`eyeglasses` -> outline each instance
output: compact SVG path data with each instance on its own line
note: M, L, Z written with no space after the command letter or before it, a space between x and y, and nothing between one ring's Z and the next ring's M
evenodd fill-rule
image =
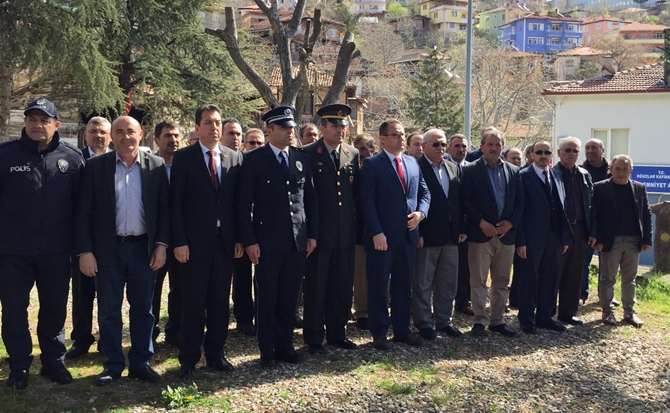
M396 139L402 139L406 136L405 135L404 133L396 133L392 134L386 134L382 136L390 136Z
M567 148L561 150L567 153L573 153L573 152L578 154L580 151L579 149Z
M263 142L259 141L249 141L245 142L246 145L250 145L253 146L257 145L262 146L263 144Z
M550 156L548 155L552 155L552 151L544 150L545 151L539 150L538 150L534 152L536 156L537 155L540 156L545 155Z
M444 142L435 142L431 144L431 145L436 148L441 146L442 148L447 147L447 144Z

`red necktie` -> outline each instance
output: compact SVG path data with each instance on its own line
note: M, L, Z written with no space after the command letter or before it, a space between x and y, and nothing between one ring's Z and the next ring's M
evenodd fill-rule
M219 186L217 170L215 161L214 156L215 156L215 152L211 150L207 152L210 158L209 159L209 170L210 174L215 190L218 191L218 186Z
M398 175L403 187L404 192L408 191L407 190L407 186L401 162L401 158L397 156L394 160L396 164L396 167Z

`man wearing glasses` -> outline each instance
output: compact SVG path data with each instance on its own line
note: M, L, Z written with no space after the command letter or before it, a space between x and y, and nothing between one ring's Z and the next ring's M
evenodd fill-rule
M565 209L575 243L566 253L561 256L559 272L559 285L558 320L570 325L583 325L582 321L576 317L579 303L584 261L590 230L590 218L593 193L593 184L591 176L587 170L576 165L582 142L576 137L565 137L559 141L558 156L560 160L554 168L561 174L565 189Z
M391 119L382 123L379 129L380 139L384 149L379 153L364 160L360 172L360 186L366 190L359 192L359 204L366 227L364 237L368 285L368 308L369 328L373 338L373 347L380 350L388 350L387 334L389 321L386 294L390 274L391 278L390 287L394 341L416 346L422 345L421 339L410 334L410 316L412 273L417 244L419 240L418 225L428 214L430 195L416 160L410 156L403 154L405 131L399 120Z
M567 251L572 242L572 238L565 210L565 190L560 170L549 167L552 153L551 144L545 141L540 141L534 144L534 164L518 173L521 179L525 202L522 218L517 229L516 252L521 259L517 261L518 266L515 276L519 276L518 318L523 332L527 334L537 334L537 327L560 332L565 331L565 327L552 319L555 305L559 272L559 256Z
M262 130L255 128L249 128L245 134L243 143L242 148L243 151L248 151L264 146L265 142L265 138Z

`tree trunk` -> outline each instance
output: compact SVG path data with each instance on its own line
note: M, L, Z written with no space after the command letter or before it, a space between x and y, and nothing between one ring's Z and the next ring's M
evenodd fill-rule
M0 142L4 142L9 140L9 125L11 114L11 96L13 81L13 67L10 59L0 58Z

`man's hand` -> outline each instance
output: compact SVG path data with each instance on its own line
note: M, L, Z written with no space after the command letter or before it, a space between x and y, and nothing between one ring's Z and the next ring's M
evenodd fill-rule
M597 239L594 237L589 237L588 240L588 246L592 248L594 248L595 244L597 243Z
M385 235L381 233L374 236L373 237L373 242L375 250L381 251L385 251L389 248L388 247Z
M175 247L174 250L174 255L178 262L182 263L186 263L189 259L189 249L188 245L184 245L184 246Z
M460 234L458 240L458 242L459 244L464 242L466 241L468 237L467 238L467 234Z
M521 247L516 247L516 253L519 257L523 259L527 259L527 247L525 246L519 246Z
M422 221L423 217L423 213L419 211L414 211L416 212L413 212L407 216L408 220L407 226L410 231L414 230L419 224Z
M89 277L94 277L98 270L97 265L97 261L93 253L89 252L79 255L79 268L81 273Z
M597 251L601 252L603 248L603 244L601 243L595 243L593 247L592 248Z
M316 239L308 238L307 241L306 251L307 253L307 257L314 251L317 245L317 241Z
M261 254L259 244L252 244L254 245L246 246L245 250L250 259L250 260L253 264L258 265Z
M652 246L647 244L643 244L642 247L642 252L646 252L650 250L652 247Z
M234 246L234 258L239 258L243 256L244 252L244 248L242 243L235 243Z
M487 237L492 237L497 235L498 231L495 226L494 226L488 222L483 219L481 219L479 225L480 228Z
M421 238L420 236L419 241L417 244L417 248L423 248L424 242L424 240L422 236Z
M154 249L152 253L149 265L152 270L156 271L163 267L166 261L166 246L163 244L157 244Z
M562 247L561 254L565 254L568 251L569 247L568 245L563 245Z
M496 224L496 228L499 239L500 238L504 237L508 231L512 229L512 225L509 221L505 220L503 220Z

